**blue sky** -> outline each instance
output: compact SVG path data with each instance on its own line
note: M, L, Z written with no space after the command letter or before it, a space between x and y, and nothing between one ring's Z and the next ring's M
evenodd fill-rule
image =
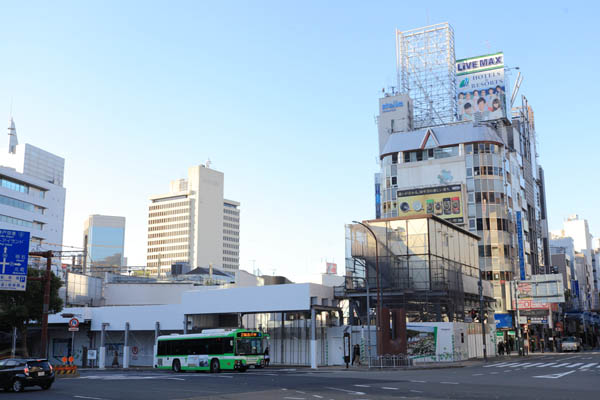
M522 88L535 112L540 159L546 171L548 206L551 229L559 228L564 217L574 212L589 220L592 233L600 234L600 217L597 212L598 185L594 167L600 145L595 108L599 105L597 4L581 2L544 2L544 8L519 2L379 2L206 2L193 1L59 2L4 2L0 7L4 19L0 27L0 114L9 117L11 100L19 139L65 157L67 194L64 245L81 246L84 217L92 213L127 216L126 252L131 265L145 264L147 198L151 194L166 192L170 180L186 176L188 167L212 159L213 167L225 173L225 196L242 202L241 268L260 267L263 273L279 273L301 281L323 271L325 259L343 266L345 222L374 217L373 173L377 171L377 133L374 121L380 89L395 84L395 28L405 30L448 20L454 28L457 59L504 50L507 65L520 67L525 79Z

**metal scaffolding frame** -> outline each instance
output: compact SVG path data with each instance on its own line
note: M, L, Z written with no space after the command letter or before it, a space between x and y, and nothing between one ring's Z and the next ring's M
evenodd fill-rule
M456 94L456 82L454 36L453 28L446 22L407 31L396 31L397 80L400 91L409 94L413 102L414 118L414 128L416 129L455 122L457 105Z

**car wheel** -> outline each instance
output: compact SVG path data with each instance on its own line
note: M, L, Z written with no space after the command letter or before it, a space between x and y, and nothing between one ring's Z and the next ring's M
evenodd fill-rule
M23 382L19 379L15 379L13 382L11 387L12 391L17 392L21 392L24 390L24 386Z
M44 390L47 390L51 388L52 384L53 383L49 383L45 384L39 386Z
M216 373L220 372L220 365L218 359L212 359L211 361L210 368L210 372L212 373Z
M173 362L172 366L172 370L177 373L180 373L181 371L181 365L179 360L177 359L176 358Z

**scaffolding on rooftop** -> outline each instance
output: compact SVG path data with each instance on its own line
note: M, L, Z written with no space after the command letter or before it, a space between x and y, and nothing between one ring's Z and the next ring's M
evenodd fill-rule
M401 92L408 93L413 101L414 119L414 128L416 129L455 122L457 105L456 94L456 84L454 34L453 29L448 23L441 23L407 31L396 30L396 49L398 84Z

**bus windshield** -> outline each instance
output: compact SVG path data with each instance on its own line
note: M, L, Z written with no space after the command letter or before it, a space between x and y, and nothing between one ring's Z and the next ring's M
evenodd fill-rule
M240 338L237 340L236 353L238 355L258 355L263 354L264 350L263 351L262 340L261 338Z

